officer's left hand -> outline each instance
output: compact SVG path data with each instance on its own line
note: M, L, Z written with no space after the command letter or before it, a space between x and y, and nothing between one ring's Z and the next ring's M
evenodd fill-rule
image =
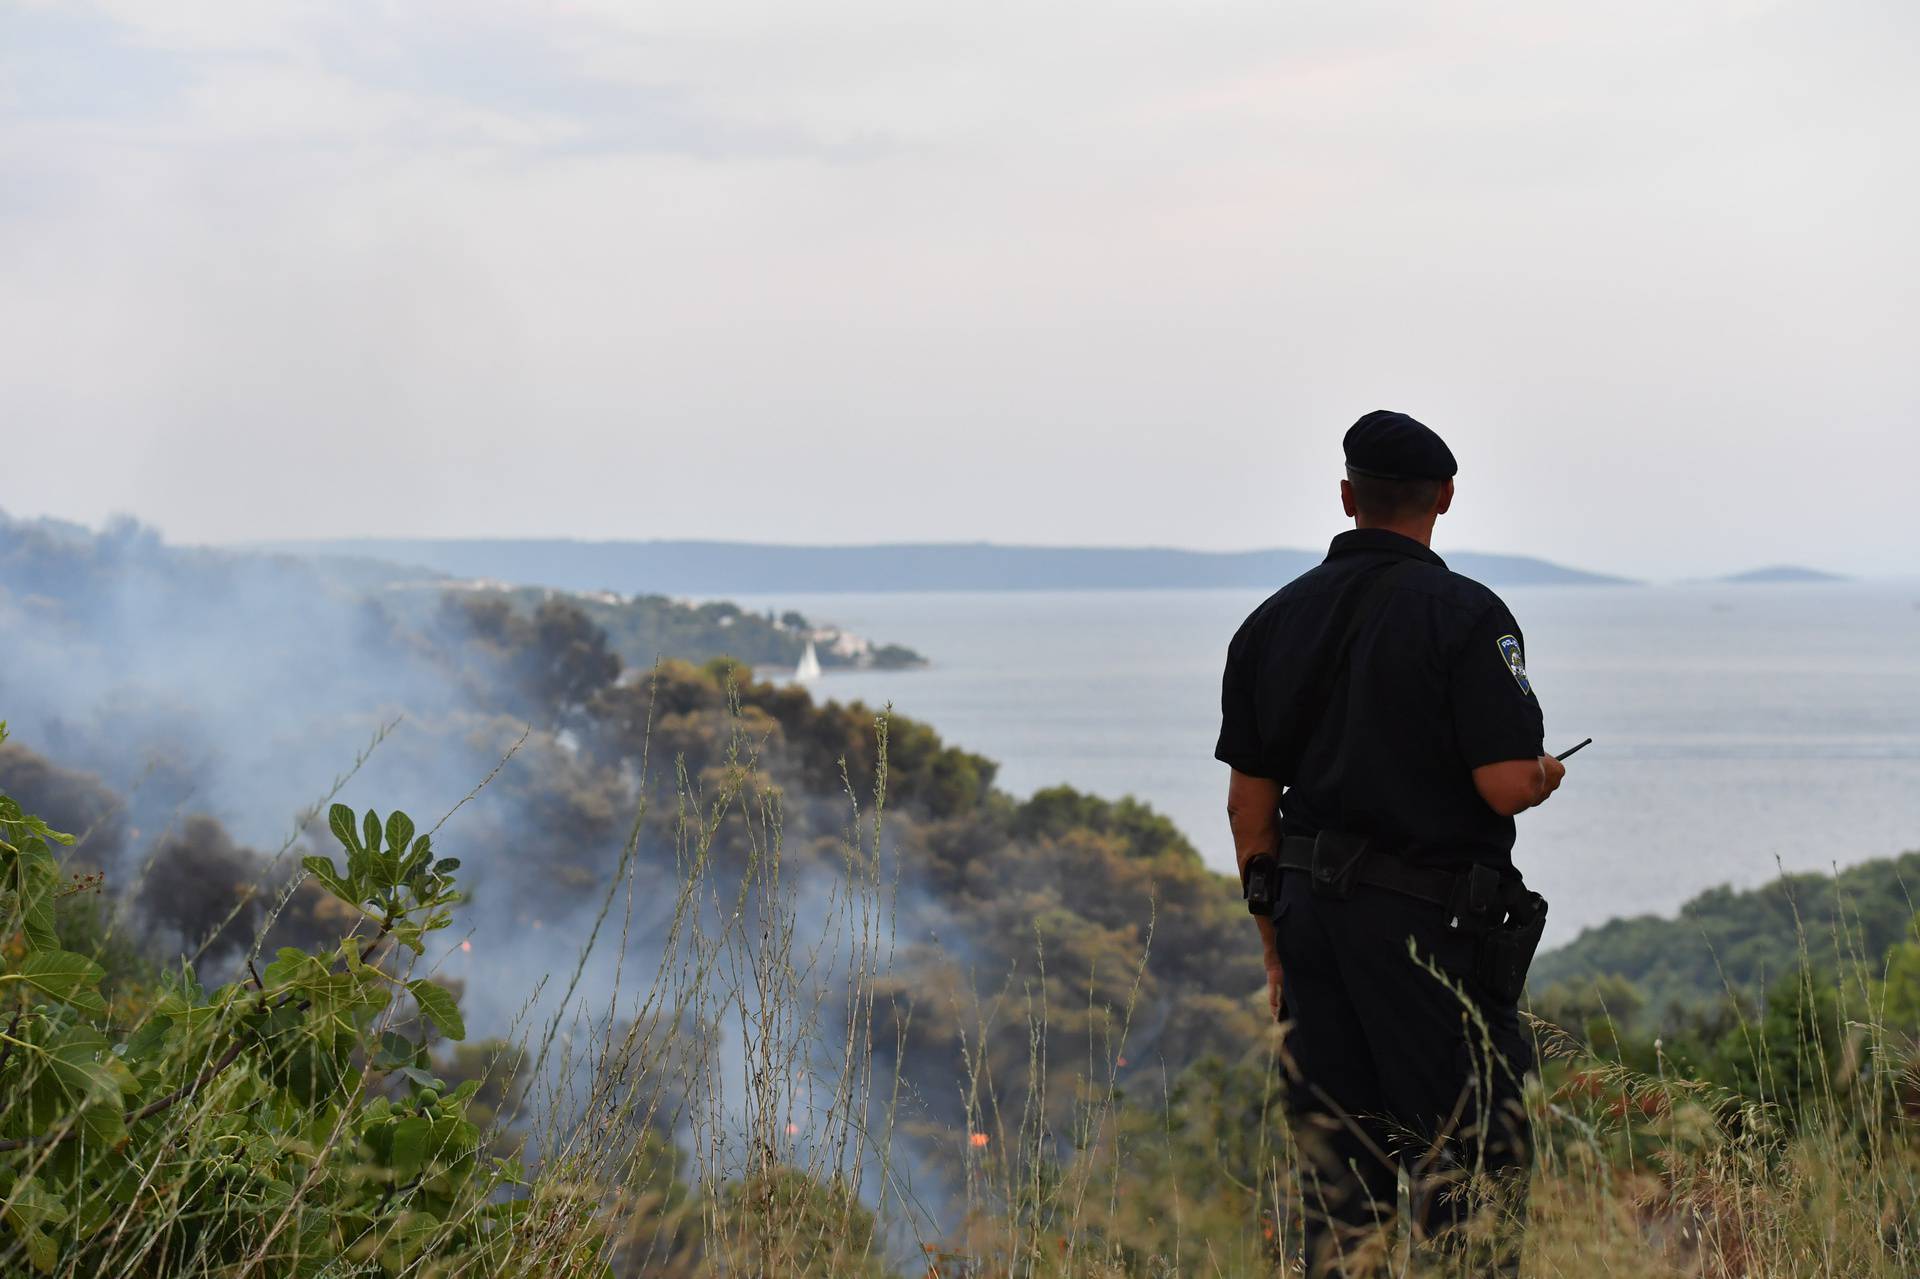
M1540 757L1542 772L1540 797L1535 804L1542 803L1558 789L1566 775L1566 766L1555 757L1549 754Z

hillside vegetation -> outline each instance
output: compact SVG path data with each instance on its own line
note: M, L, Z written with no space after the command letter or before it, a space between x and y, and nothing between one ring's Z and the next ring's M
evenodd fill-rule
M877 642L813 622L797 611L754 613L728 601L682 602L659 595L618 596L607 592L570 593L538 588L461 584L438 589L415 589L414 594L433 597L442 610L466 611L478 625L500 625L483 619L538 615L548 605L579 612L604 634L609 648L629 666L643 667L664 656L699 662L723 656L744 664L788 670L797 664L808 642L815 641L817 659L824 668L905 669L925 664L926 659L909 647ZM416 602L401 613L432 622ZM399 605L410 601L390 595L387 599Z
M602 906L628 901L620 948L654 976L583 1019L457 1052L468 1025L451 986L414 971L465 904L454 895L464 849L408 820L335 807L300 862L302 893L336 905L304 912L325 938L280 948L211 989L116 936L94 878L53 860L60 838L8 800L0 802L8 1051L0 1061L0 1191L8 1230L0 1263L55 1274L227 1275L380 1275L1257 1276L1283 1268L1309 1203L1291 1188L1292 1136L1276 1106L1286 1047L1243 997L1207 994L1209 956L1173 910L1163 936L1155 901L1179 902L1189 860L1150 811L1058 791L1018 805L983 796L1012 855L937 855L965 925L920 947L886 942L915 912L887 856L891 724L872 718L872 787L842 795L839 841L789 844L784 793L754 754L765 723L704 673L685 667L660 696L684 707L719 688L730 744L680 785L672 877L629 855L603 868ZM1528 1097L1542 1139L1527 1246L1528 1274L1905 1275L1920 1257L1920 1072L1920 943L1901 943L1880 979L1799 972L1773 989L1762 1014L1700 1062L1584 1028L1539 1027L1545 1070ZM978 769L909 768L918 797L900 818L919 857L983 797ZM1147 908L1107 924L1081 915L1082 885L1127 869ZM673 921L654 964L630 940L635 893L665 896ZM1456 1272L1406 1238L1382 1238L1380 1262L1395 1273ZM808 868L831 868L839 887L822 899ZM1223 908L1233 950L1245 919Z
M1771 985L1792 974L1804 961L1831 973L1859 963L1875 971L1890 949L1905 939L1920 902L1920 851L1894 858L1870 860L1831 874L1792 873L1745 892L1722 886L1696 896L1681 907L1675 919L1647 916L1616 919L1582 932L1572 943L1537 958L1532 978L1535 989L1612 977L1631 984L1644 1019L1655 1023L1716 1006L1731 995L1755 1003Z
M1277 1106L1287 1045L1266 1018L1257 947L1233 885L1150 807L1056 788L1019 800L994 786L994 763L882 709L824 703L723 660L628 667L592 617L561 599L476 613L457 599L422 629L245 564L192 562L139 540L81 548L92 574L0 602L0 705L25 705L0 765L0 1224L0 1273L172 1276L911 1276L1261 1276L1285 1267L1311 1203L1293 1182L1293 1136ZM1527 1095L1541 1139L1525 1265L1529 1274L1910 1275L1920 1264L1920 938L1877 941L1844 879L1803 927L1750 925L1754 995L1665 1011L1624 977L1546 957L1536 1006L1543 1070ZM1393 1274L1447 1272L1416 1240L1385 1236L1378 1257ZM315 779L299 804L271 797L286 768ZM283 839L261 843L258 807L297 817ZM1843 921L1834 964L1825 963L1815 914ZM318 773L311 753L356 742ZM1877 891L1873 930L1899 910Z

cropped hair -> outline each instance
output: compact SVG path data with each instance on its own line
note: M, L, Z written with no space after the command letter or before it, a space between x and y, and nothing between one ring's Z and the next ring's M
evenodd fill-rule
M1349 468L1346 474L1352 486L1356 508L1360 515L1374 522L1386 522L1421 516L1432 510L1438 501L1444 481L1427 479L1404 480L1383 478L1359 472Z

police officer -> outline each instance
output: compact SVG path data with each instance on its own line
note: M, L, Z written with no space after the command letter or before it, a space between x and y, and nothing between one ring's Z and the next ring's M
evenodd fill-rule
M1538 903L1529 938L1536 944L1546 904L1525 891L1511 860L1516 814L1548 799L1565 771L1543 748L1543 716L1525 668L1523 634L1506 606L1489 588L1451 571L1430 546L1434 524L1454 500L1455 456L1436 433L1402 412L1374 411L1347 431L1341 501L1356 527L1335 537L1325 561L1278 591L1250 615L1229 644L1216 757L1231 767L1228 810L1244 884L1270 876L1270 892L1250 892L1265 956L1274 1015L1285 1020L1289 1108L1299 1150L1309 1274L1350 1273L1392 1213L1404 1174L1416 1236L1461 1248L1467 1214L1490 1202L1513 1223L1527 1173L1530 1137L1519 1089L1533 1057L1515 1006L1529 957L1527 903ZM1516 1232L1508 1231L1489 1269L1517 1265Z

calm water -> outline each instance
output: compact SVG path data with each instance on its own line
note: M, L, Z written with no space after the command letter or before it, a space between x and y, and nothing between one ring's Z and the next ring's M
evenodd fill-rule
M1750 885L1786 869L1819 869L1920 847L1920 583L1511 589L1502 593L1526 629L1529 671L1546 713L1549 750L1594 736L1551 803L1522 817L1516 858L1533 884L1553 900L1553 941L1620 913L1669 912L1696 891L1722 882ZM935 663L922 671L830 673L816 685L817 696L893 703L898 712L928 721L948 740L999 760L1002 784L1017 794L1062 781L1104 795L1136 794L1172 816L1216 867L1233 865L1223 814L1226 768L1211 759L1223 647L1261 591L958 594L840 594L742 598L743 605L792 609L925 652Z

